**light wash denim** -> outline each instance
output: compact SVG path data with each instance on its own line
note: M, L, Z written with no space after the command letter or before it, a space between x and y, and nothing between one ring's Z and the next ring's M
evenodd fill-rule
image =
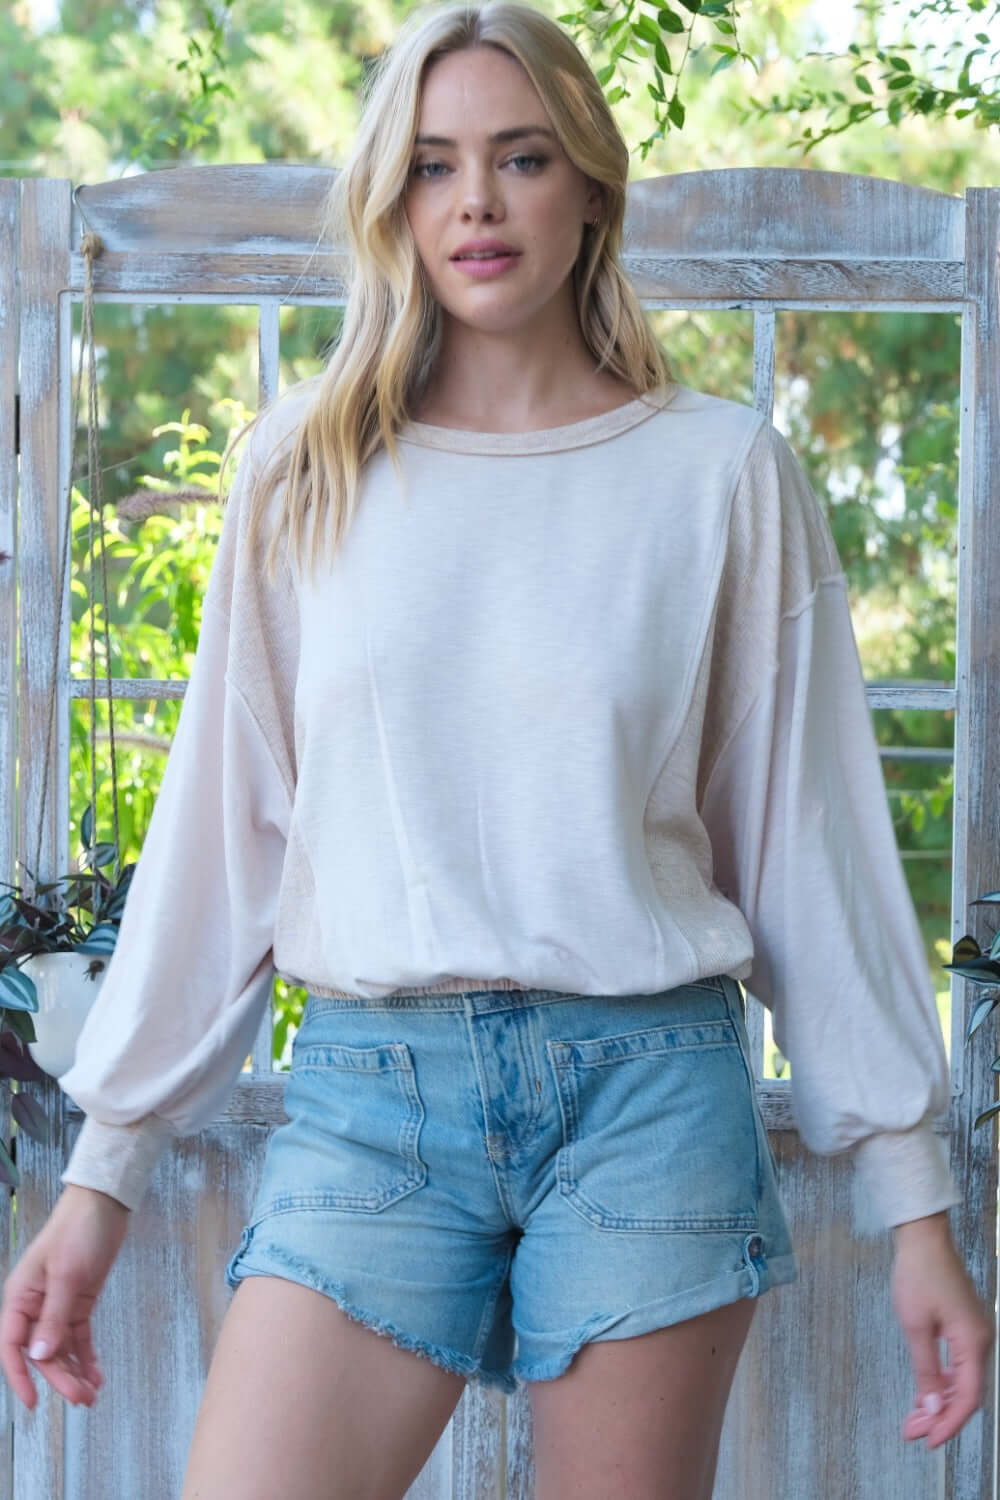
M223 1274L233 1290L246 1275L272 1275L302 1283L332 1297L351 1317L465 1378L513 1392L518 1382L558 1377L584 1342L631 1337L798 1279L798 1268L776 1178L776 1167L753 1086L742 990L735 979L722 974L653 994L594 996L547 990L492 989L369 998L309 996L294 1046L283 1106L289 1119L270 1136L250 1220Z

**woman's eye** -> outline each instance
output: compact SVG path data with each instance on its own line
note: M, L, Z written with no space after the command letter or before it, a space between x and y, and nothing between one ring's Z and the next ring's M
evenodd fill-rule
M523 171L519 170L519 175L528 175L544 165L547 161L547 157L519 154L508 159L511 162L530 163L529 168ZM440 167L446 165L440 161L432 160L416 164L413 168L413 175L432 177L437 175L428 172L428 168Z

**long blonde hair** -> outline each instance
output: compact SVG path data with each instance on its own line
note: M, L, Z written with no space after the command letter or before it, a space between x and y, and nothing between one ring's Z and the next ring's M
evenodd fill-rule
M620 264L629 162L627 146L589 63L560 25L519 0L484 0L483 4L424 6L408 15L391 46L382 53L363 84L361 121L351 154L333 182L323 206L321 240L345 247L350 268L341 335L324 370L292 389L311 391L312 399L296 427L290 455L281 441L271 451L278 464L262 467L250 482L247 542L252 546L268 496L279 476L284 480L280 519L267 555L267 578L274 583L277 539L287 523L294 560L300 566L306 547L306 512L313 510L308 564L317 567L322 542L329 558L335 552L356 507L361 467L384 443L399 477L397 434L422 394L441 344L441 306L427 288L403 203L418 123L422 82L429 64L446 54L480 45L498 46L521 64L538 93L569 160L602 188L603 204L597 227L586 227L572 276L582 336L599 363L642 395L673 380L667 357L654 337L633 288ZM279 402L271 402L236 434L223 455L222 469L232 449Z

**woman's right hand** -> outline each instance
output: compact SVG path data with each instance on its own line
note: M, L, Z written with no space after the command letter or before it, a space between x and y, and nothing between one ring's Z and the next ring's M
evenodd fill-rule
M44 1357L30 1359L55 1390L72 1404L92 1405L103 1379L91 1340L90 1318L99 1293L125 1237L131 1211L107 1193L67 1183L42 1229L29 1243L5 1280L0 1311L0 1362L9 1384L30 1411L38 1400L24 1351L41 1340L48 1346Z

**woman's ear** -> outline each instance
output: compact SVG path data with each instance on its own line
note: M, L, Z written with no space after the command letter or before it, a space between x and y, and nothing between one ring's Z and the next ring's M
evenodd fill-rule
M585 222L593 225L599 223L603 212L603 195L599 185L592 182L588 194Z

